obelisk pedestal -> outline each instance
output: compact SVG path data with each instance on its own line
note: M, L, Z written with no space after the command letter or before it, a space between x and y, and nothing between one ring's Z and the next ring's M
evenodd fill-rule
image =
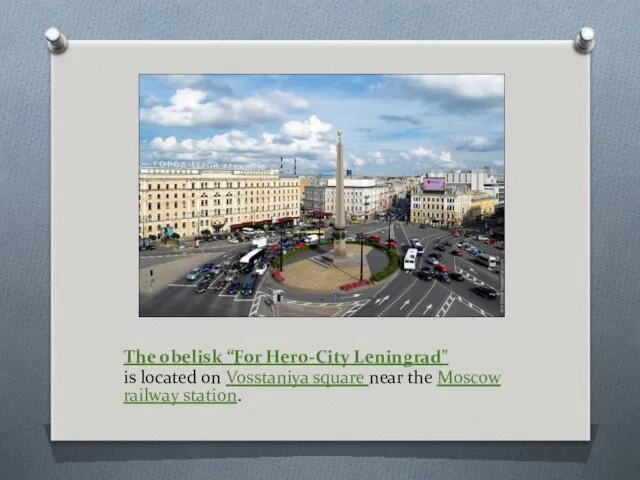
M334 221L334 249L333 253L337 260L347 256L345 207L344 196L344 179L345 177L343 155L342 132L338 131L337 155L336 178L336 183Z

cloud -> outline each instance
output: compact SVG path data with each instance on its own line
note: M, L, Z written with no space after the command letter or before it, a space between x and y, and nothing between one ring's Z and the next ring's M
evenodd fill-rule
M162 106L158 105L148 108L140 108L140 122L167 126L182 127L205 126L220 128L228 128L248 126L256 124L284 120L286 111L308 109L309 103L293 94L279 91L275 91L264 94L256 94L243 99L239 99L224 97L214 101L207 101L209 96L206 91L184 88L177 91L170 99L169 105Z
M143 146L143 159L149 161L168 161L179 160L262 163L265 167L279 167L280 157L285 157L289 163L296 157L299 167L311 168L335 166L336 151L334 139L327 134L332 128L331 124L323 122L317 117L311 116L307 121L286 121L281 127L280 132L274 133L265 132L257 136L251 136L244 132L236 129L210 137L201 139L188 138L179 140L174 136L166 137L156 137Z
M357 167L361 167L371 165L385 165L390 161L390 157L386 155L379 151L378 151L367 154L366 158L352 154L348 155L346 161L347 165L352 165Z
M433 165L437 165L441 167L446 166L453 166L452 156L450 152L442 151L438 153L423 147L419 147L403 153L400 155L407 160L415 160Z
M482 152L499 151L504 149L504 137L502 136L493 138L489 138L484 136L473 136L471 137L466 137L460 138L455 141L455 147L457 151L478 152Z
M379 116L380 119L391 122L406 122L417 126L422 124L422 121L418 118L407 115L398 116L396 115L388 115L384 114Z
M504 77L500 75L398 75L385 77L381 82L371 85L368 90L371 93L387 93L411 100L418 100L427 105L438 105L442 110L456 113L468 113L482 110L495 113L503 111L504 99Z

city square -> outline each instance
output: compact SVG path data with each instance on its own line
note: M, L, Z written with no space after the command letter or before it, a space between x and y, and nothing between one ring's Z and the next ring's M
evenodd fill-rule
M204 102L210 92L178 87L168 106L141 106L141 125L150 131L141 141L141 159L139 183L139 261L140 317L504 317L504 220L503 125L495 112L488 113L500 135L493 137L461 137L454 141L460 156L477 160L498 157L494 167L458 168L449 152L436 153L420 147L404 152L388 150L388 159L380 150L367 160L360 156L364 137L352 132L353 138L312 116L304 124L295 119L283 124L279 135L261 134L264 149L282 154L279 158L263 157L255 142L238 148L244 152L242 158L225 153L238 142L244 144L250 140L239 131L201 139L153 136L159 126L174 126L178 133L208 107L216 116L220 107ZM174 86L201 82L206 78L167 79L159 80ZM288 92L287 101L295 108L305 109L304 101ZM397 127L398 141L421 132ZM384 123L407 122L403 117L378 115ZM461 81L456 76L448 80L458 89L477 79ZM317 172L311 155L325 162L324 172ZM481 79L497 92L495 78ZM503 101L503 94L492 93L491 102ZM417 127L423 121L417 117L408 122ZM299 88L303 82L296 78L290 88ZM272 143L277 136L284 148ZM322 150L311 154L310 145ZM279 91L278 102L286 98Z

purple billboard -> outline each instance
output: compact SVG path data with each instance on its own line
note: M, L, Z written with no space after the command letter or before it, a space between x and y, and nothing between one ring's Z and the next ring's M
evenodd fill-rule
M424 191L441 192L445 192L445 178L424 178L422 187Z

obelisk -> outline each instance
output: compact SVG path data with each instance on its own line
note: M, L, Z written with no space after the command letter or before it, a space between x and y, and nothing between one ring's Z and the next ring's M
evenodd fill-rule
M344 190L344 179L345 177L343 155L342 131L338 131L336 178L335 206L334 217L335 217L334 226L334 257L343 258L347 256L346 247L346 224L345 213Z

